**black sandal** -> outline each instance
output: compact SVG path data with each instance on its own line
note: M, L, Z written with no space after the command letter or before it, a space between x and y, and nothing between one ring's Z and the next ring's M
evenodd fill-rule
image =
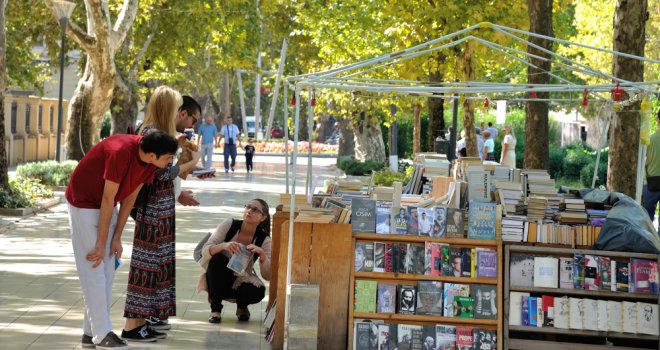
M208 320L208 322L214 324L221 323L221 317L219 316L215 316L211 315Z

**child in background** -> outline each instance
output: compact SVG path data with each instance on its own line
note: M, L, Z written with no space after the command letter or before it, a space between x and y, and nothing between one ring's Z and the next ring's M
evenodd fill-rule
M248 139L248 145L246 145L244 149L245 151L246 164L247 172L250 173L253 169L253 160L255 152L255 148L253 144L253 139Z

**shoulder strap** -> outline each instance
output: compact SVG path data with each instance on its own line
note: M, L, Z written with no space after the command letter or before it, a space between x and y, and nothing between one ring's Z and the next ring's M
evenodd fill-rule
M232 224L229 230L226 235L224 242L228 242L232 240L235 235L239 232L243 221L242 220L238 220L232 219Z

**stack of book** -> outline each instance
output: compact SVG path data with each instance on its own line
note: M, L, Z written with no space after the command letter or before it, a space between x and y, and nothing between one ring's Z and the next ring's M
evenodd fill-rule
M585 210L584 199L572 198L562 198L560 204L559 211L555 217L555 221L562 224L586 224L588 221L587 213L586 215Z
M503 208L503 215L516 214L518 209L515 207L521 204L521 200L523 196L522 189L522 183L518 182L502 181L496 181L495 184L498 203L502 204Z
M501 236L503 241L522 242L524 238L525 229L528 228L529 223L526 221L527 217L523 215L510 214L502 218L502 232Z
M535 222L544 219L546 215L546 210L548 203L546 197L539 197L533 196L535 197L527 197L527 217L529 221Z
M423 164L415 164L412 177L408 184L404 187L402 192L405 194L421 194L423 182Z

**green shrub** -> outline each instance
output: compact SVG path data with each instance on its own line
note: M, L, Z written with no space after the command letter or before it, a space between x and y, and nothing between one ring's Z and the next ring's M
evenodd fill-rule
M370 174L374 170L379 170L384 167L383 163L370 160L364 162L359 162L355 161L349 164L346 170L344 170L347 175L359 176L364 175Z
M337 167L342 170L345 171L351 163L354 163L355 161L352 157L348 156L341 156L337 158Z
M393 186L393 182L399 181L405 184L406 176L404 173L394 172L389 168L385 168L381 170L374 173L374 184L377 186L386 186L388 187Z
M564 148L560 148L555 146L551 144L549 150L549 173L552 179L560 179L563 175L563 169L565 157L566 156Z
M53 197L53 192L49 189L40 183L40 180L27 178L18 177L18 178L9 178L9 189L4 188L0 189L0 207L3 208L11 208L9 209L32 207L36 205L37 199Z
M569 179L576 179L581 177L581 171L589 164L595 162L595 159L592 154L592 150L585 144L580 142L569 145L565 149L565 155L562 172L563 176Z
M17 175L20 177L40 180L42 184L49 186L66 186L74 170L77 165L77 161L67 161L63 162L49 161L44 162L28 163L17 167Z
M580 171L580 181L582 185L587 188L590 188L592 184L592 180L595 167L595 161L587 165ZM599 164L599 169L597 173L598 177L596 181L596 186L606 185L607 181L607 161L603 162L601 161Z

